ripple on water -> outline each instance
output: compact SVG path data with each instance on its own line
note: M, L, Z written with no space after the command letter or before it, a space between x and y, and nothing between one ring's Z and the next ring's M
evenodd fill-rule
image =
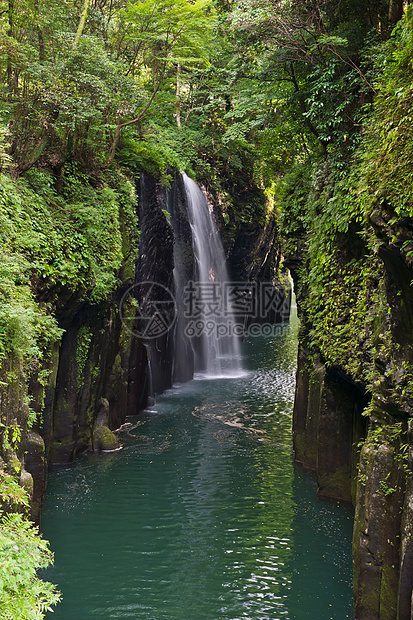
M49 620L127 619L142 620L341 620L351 617L351 594L350 523L345 520L340 507L318 500L313 479L304 477L293 466L291 452L291 415L294 392L294 342L288 332L272 341L249 343L249 375L241 379L198 380L168 391L156 404L136 418L130 418L118 434L124 449L116 454L93 455L67 468L55 469L50 476L42 527L55 553L55 566L45 574L63 590L64 599Z

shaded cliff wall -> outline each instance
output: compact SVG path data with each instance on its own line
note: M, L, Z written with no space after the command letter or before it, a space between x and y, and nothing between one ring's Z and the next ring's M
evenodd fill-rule
M179 250L184 271L192 275L193 259L186 209L186 196L181 177L177 174L170 191L149 174L142 174L136 183L139 202L134 200L134 191L128 185L127 194L113 194L117 202L112 216L118 237L112 241L118 251L116 280L104 275L109 282L105 295L97 302L93 289L82 288L85 278L81 271L82 265L76 267L84 277L65 284L60 281L43 279L37 281L34 291L38 305L42 304L54 317L53 329L37 358L25 363L19 355L10 355L1 368L3 380L0 386L0 408L3 443L1 467L23 483L31 494L31 518L38 522L44 497L47 467L51 464L67 464L85 451L117 449L119 443L113 431L124 422L127 415L134 415L146 406L149 398L171 386L173 379L188 380L193 376L189 355L185 369L174 368L175 329L160 338L146 340L136 336L135 309L136 283L151 281L159 283L174 292L174 244ZM174 211L174 232L166 208ZM110 235L108 235L108 251L112 252ZM97 280L92 273L90 280L91 287ZM83 242L95 243L92 235ZM99 263L94 269L104 271ZM86 260L79 254L78 260Z
M412 613L412 470L413 364L412 293L413 267L409 251L413 219L399 215L386 199L377 205L376 187L370 189L360 167L349 183L347 197L341 185L332 183L334 171L323 162L308 202L295 203L295 221L291 208L286 225L286 254L295 282L301 327L293 426L295 458L306 466L317 471L319 495L353 501L355 508L353 544L355 619L360 620L410 620ZM285 195L286 205L293 200L293 193ZM305 210L313 215L305 220L301 217ZM355 178L361 185L354 190Z
M354 606L356 620L412 620L412 504L413 451L412 436L413 400L413 210L411 106L413 13L409 6L392 39L383 51L386 58L376 85L375 100L351 159L330 150L321 161L297 165L286 181L283 197L285 252L295 281L299 311L302 324L294 417L294 442L296 458L318 471L319 493L332 496L351 497L355 505L353 542Z
M365 438L367 422L362 414L369 400L363 390L336 369L327 368L318 358L311 357L305 343L301 341L298 356L296 390L293 417L293 436L294 458L305 467L317 471L318 495L340 500L356 502L356 481L360 448L359 443Z
M185 287L189 281L194 279L195 259L193 250L191 226L189 221L187 207L187 195L182 175L175 172L173 176L173 181L169 190L165 196L165 207L170 216L170 220L174 236L174 248L173 252L174 266L174 295L178 310L185 307ZM173 333L174 342L172 382L184 382L192 379L194 371L194 352L192 343L185 333L187 322L182 311L178 311Z
M289 274L283 262L282 244L279 215L273 208L263 190L252 182L250 175L251 171L247 170L240 174L221 179L222 187L220 191L206 184L205 190L210 202L213 206L216 222L221 235L226 256L229 275L233 282L255 284L255 307L259 310L255 316L246 318L245 327L252 323L279 324L289 319L291 307L292 290Z
M172 181L170 189L146 172L138 176L136 191L122 179L122 192L116 184L109 190L86 188L85 206L67 204L68 230L61 228L62 246L73 236L76 250L67 250L62 268L68 276L54 275L50 266L42 266L42 275L34 278L32 292L37 304L53 317L52 329L37 358L25 363L16 355L3 364L1 370L4 381L0 385L0 409L3 433L10 437L1 454L4 469L20 479L32 496L32 520L39 521L45 489L48 465L70 463L81 453L91 450L110 450L119 447L115 431L124 421L126 416L136 414L155 396L171 386L174 381L186 381L193 377L193 352L191 342L182 335L184 324L176 321L171 329L159 337L145 339L137 337L136 308L141 302L138 283L156 282L172 292L181 307L183 303L183 285L194 276L194 261L185 187L180 174L171 172ZM241 242L234 241L229 250L229 259L233 267L233 277L242 281L252 279L274 280L278 272L280 253L276 220L269 219L262 225L256 222L240 227ZM104 190L108 204L108 219L96 226L92 216L98 218L102 209L98 199ZM95 239L104 236L105 244L101 250ZM44 210L53 209L55 204L44 202ZM47 218L41 212L38 227ZM249 248L242 258L242 246ZM216 216L218 221L221 213L218 206ZM79 219L87 223L79 228Z
M413 270L405 264L397 270L397 277L380 257L390 250L383 247L379 257L380 265L372 272L370 282L357 273L351 279L341 278L339 287L331 273L324 275L324 295L328 295L331 303L327 321L319 305L312 309L318 297L312 296L308 284L310 280L306 259L302 258L300 276L296 278L302 324L299 349L296 391L293 422L295 460L317 472L318 492L321 496L352 501L355 507L353 547L355 617L359 620L410 620L412 611L411 602L413 581L411 577L412 503L412 441L411 430L412 402L410 394L412 342L408 316L412 309L410 288L403 285L413 278ZM341 258L348 252L337 244L334 250L337 274ZM403 260L402 254L393 248L392 270L395 262ZM411 270L410 278L405 277L405 267ZM392 243L390 238L385 241L385 247ZM348 275L352 267L344 267ZM343 294L347 301L343 306Z
M209 201L213 206L216 222L221 235L224 248L227 258L227 264L230 277L235 281L274 281L286 285L282 264L282 246L279 225L279 217L270 204L263 190L255 184L250 176L252 171L248 168L236 174L220 179L221 188L212 187L206 179L205 186L205 191Z
M46 456L49 463L68 463L75 459L78 454L89 449L116 446L116 441L107 433L109 443L102 447L94 433L97 426L113 430L121 425L128 411L128 383L130 350L132 337L122 326L119 315L119 299L114 298L111 306L84 308L73 318L66 328L55 361L56 365L52 371L52 382L47 387L48 394L44 409L41 431L46 444Z
M138 287L137 293L138 301L144 312L151 314L150 303L160 301L167 301L161 297L168 295L167 291L173 292L174 288L173 276L174 260L173 252L174 244L174 236L172 227L165 214L165 192L162 186L152 176L141 173L139 183L139 227L141 232L135 282ZM143 341L147 349L151 367L152 383L151 387L152 397L171 387L172 383L173 343L171 331L169 330L158 338L153 338ZM140 288L138 284L148 282L159 284L163 288L157 287L149 291L146 286ZM134 346L140 346L138 341Z
M0 193L0 211L4 223L1 292L3 302L0 314L0 364L2 376L0 387L0 418L3 441L0 448L4 471L10 473L29 489L31 497L31 518L38 522L44 495L48 463L69 463L84 450L117 448L118 442L112 430L118 427L140 399L143 391L142 378L133 385L129 379L132 335L123 327L119 312L120 300L124 291L134 282L138 234L134 185L119 172L107 172L105 179L92 177L69 164L69 172L58 191L54 186L54 175L46 170L32 170L26 179L16 182L5 178ZM143 369L146 365L145 350L135 357Z

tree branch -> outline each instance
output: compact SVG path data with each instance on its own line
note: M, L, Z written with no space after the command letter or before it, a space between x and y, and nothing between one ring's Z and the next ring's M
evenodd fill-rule
M134 124L138 123L149 108L153 101L161 85L166 68L166 62L164 65L154 90L148 102L144 108L137 117L129 121L122 123L118 123L114 134L114 138L111 147L109 151L108 159L108 163L111 164L114 158L115 153L117 144L119 139L121 130L125 127Z

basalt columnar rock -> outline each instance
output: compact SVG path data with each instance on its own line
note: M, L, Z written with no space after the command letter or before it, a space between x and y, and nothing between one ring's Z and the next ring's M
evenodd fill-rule
M12 312L5 330L14 337L1 341L17 351L1 361L0 408L2 469L28 490L31 498L31 520L39 521L45 489L47 467L52 463L70 463L79 453L93 448L93 435L97 426L102 399L108 404L105 424L108 430L117 428L140 401L145 390L142 383L131 381L132 365L130 356L132 336L122 323L119 308L124 290L133 284L137 232L133 186L118 175L116 188L85 189L85 203L68 204L56 214L54 201L26 189L18 196L27 211L34 204L31 222L33 228L29 253L33 275L29 286L16 275L16 296L10 295ZM15 305L22 291L26 291L25 305ZM67 237L65 226L69 228L73 238ZM144 367L145 350L139 359ZM38 245L37 232L43 241ZM9 190L13 199L13 186Z
M170 189L166 194L165 206L169 214L174 236L174 293L177 309L182 309L177 314L174 330L174 353L173 382L184 382L189 380L193 377L194 369L194 354L192 344L185 334L186 321L182 311L185 305L185 287L194 277L195 258L193 248L191 226L188 218L187 197L182 175L174 173L174 179Z
M173 305L169 313L161 316L165 321L165 325L160 327L160 335L156 338L156 325L146 342L151 368L151 385L152 397L171 387L174 380L182 381L189 380L193 375L193 352L187 339L183 337L182 326L178 318L178 308L183 306L183 289L185 282L193 278L194 270L194 258L192 248L192 239L186 206L186 195L181 176L175 173L173 182L170 190L150 175L141 174L139 196L140 254L137 264L136 283L152 282L155 286L149 290L146 285L137 290L138 301L144 299L150 309L151 302L164 304L158 308L167 308L171 299ZM180 362L185 358L185 366Z
M412 616L412 508L413 446L411 429L413 415L412 374L412 325L413 301L411 289L413 270L406 243L411 234L411 223L393 218L384 202L362 226L351 224L345 234L326 234L313 226L306 239L297 225L295 240L289 246L287 261L294 277L301 325L293 425L295 459L317 472L319 496L352 501L355 507L353 539L354 592L354 617L358 620L410 620Z
M137 414L158 394L170 387L174 381L186 381L192 378L194 369L193 343L183 333L185 325L179 318L159 336L143 338L136 319L142 309L153 301L141 284L156 283L172 294L177 308L183 309L186 283L195 277L195 261L187 209L187 196L181 174L171 172L172 182L169 188L146 172L137 179L136 192L139 198L136 207L135 230L130 229L133 218L119 209L118 225L123 242L123 261L118 270L117 282L106 299L96 301L81 289L73 291L63 284L40 282L37 291L40 302L53 309L62 338L50 341L41 363L28 371L23 368L17 357L2 367L4 379L0 389L1 420L8 429L6 446L1 455L4 468L20 478L20 482L29 490L32 500L31 517L39 522L45 489L47 468L52 464L68 464L85 451L115 450L120 446L113 431L123 423L127 415ZM253 279L271 281L278 270L280 254L275 222L271 221L261 229L259 224L243 225L239 240L228 249L234 279L245 281ZM38 421L28 430L29 409L27 400ZM134 250L131 237L139 235L139 248ZM12 440L13 427L24 431ZM249 244L248 252L242 257L244 244Z
M347 501L355 500L355 486L360 448L359 443L364 439L366 432L366 419L362 414L369 400L364 392L337 369L326 368L319 358L311 359L308 349L302 341L300 348L298 360L296 390L293 417L293 442L295 459L305 467L317 471L318 493L322 496Z

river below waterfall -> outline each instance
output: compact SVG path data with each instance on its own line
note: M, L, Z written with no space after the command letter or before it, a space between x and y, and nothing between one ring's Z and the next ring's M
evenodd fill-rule
M58 585L64 596L50 620L79 620L127 618L138 620L331 620L352 618L351 565L352 508L317 498L314 476L293 463L291 429L297 342L297 321L293 318L291 326L280 329L277 335L249 339L244 344L246 376L233 379L199 379L174 388L159 398L157 404L130 421L120 435L124 447L120 452L87 456L69 467L55 469L50 473L41 529L55 553L55 566L41 574Z

